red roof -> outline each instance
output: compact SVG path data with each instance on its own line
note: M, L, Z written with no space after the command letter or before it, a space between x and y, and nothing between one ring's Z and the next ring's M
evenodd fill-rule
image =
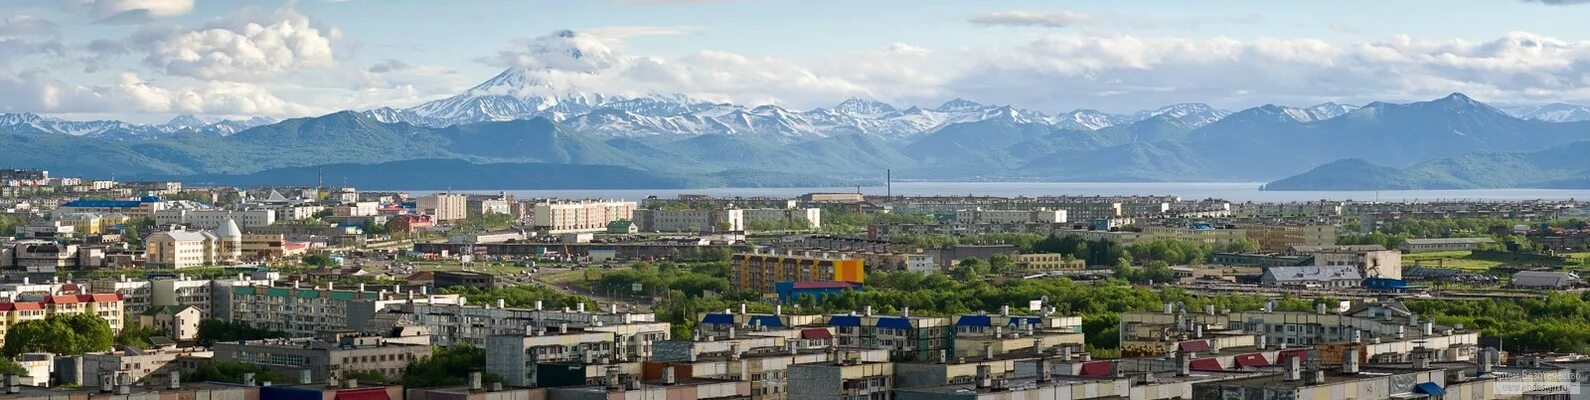
M1258 367L1271 365L1262 353L1254 353L1235 356L1234 360L1237 367Z
M1216 371L1225 369L1216 358L1203 358L1190 361L1189 368L1193 370L1210 371Z
M810 328L801 330L801 339L832 339L832 334L829 330L822 328Z
M43 309L42 304L35 302L11 302L7 303L0 303L0 311L32 310L39 310Z
M79 296L57 295L52 296L48 296L44 298L44 303L57 304L73 304L78 303L82 300Z
M1095 377L1106 377L1111 375L1112 365L1113 361L1096 361L1082 364L1079 373L1080 376Z
M793 282L792 287L794 289L835 289L854 288L860 285L856 283L840 281L799 281L797 282Z
M1294 349L1292 350L1283 350L1278 352L1277 359L1278 362L1284 362L1289 357L1298 357L1300 362L1304 362L1308 361L1308 349Z
M101 293L97 294L59 295L48 296L43 299L43 302L49 304L72 304L88 302L115 302L123 299L121 294L115 293Z
M1190 340L1188 341L1183 341L1178 343L1178 350L1184 352L1198 352L1196 353L1208 352L1212 349L1206 340Z
M379 388L357 389L347 389L338 391L335 396L335 400L391 400L385 388Z

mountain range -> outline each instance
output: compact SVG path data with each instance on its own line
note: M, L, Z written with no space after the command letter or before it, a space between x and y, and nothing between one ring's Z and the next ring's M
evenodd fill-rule
M1590 188L1590 152L1590 140L1532 152L1484 152L1426 161L1404 168L1396 168L1377 165L1361 159L1346 159L1326 164L1301 174L1279 180L1266 185L1265 190L1391 190L1446 189L1543 188Z
M556 83L531 70L510 69L458 95L405 108L382 108L284 120L206 121L184 115L163 124L143 125L114 121L68 121L30 114L0 114L0 150L10 155L10 166L47 168L62 174L133 177L188 177L193 180L250 181L248 175L284 179L317 166L336 166L332 172L381 184L367 170L436 182L414 182L406 187L447 187L449 177L430 172L447 164L459 171L484 171L442 161L491 166L509 173L558 174L558 179L643 183L611 178L624 172L649 176L644 185L844 185L874 180L889 168L897 178L939 180L1162 181L1266 181L1302 173L1321 165L1358 163L1402 170L1427 161L1484 153L1527 153L1590 139L1590 108L1561 104L1525 109L1497 109L1458 93L1435 100L1409 103L1374 102L1361 107L1331 103L1305 107L1266 105L1232 112L1196 103L1173 105L1124 115L1085 110L1051 114L1007 105L988 105L958 98L932 108L898 106L856 97L831 106L798 111L774 105L748 106L703 101L679 94L603 95ZM619 167L588 171L570 166ZM534 186L519 178L509 185Z

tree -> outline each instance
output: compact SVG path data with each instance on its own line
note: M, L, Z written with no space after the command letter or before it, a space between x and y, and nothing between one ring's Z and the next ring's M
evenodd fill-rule
M461 344L450 348L435 347L431 357L411 362L405 369L401 382L405 388L424 388L466 385L467 374L463 371L477 371L485 368L485 350ZM487 372L483 377L484 383L500 382L502 377Z
M199 382L221 382L238 384L243 383L243 377L245 373L254 373L255 383L268 381L277 382L287 382L284 377L262 366L232 361L212 361L200 365L192 376L186 378L189 380Z
M199 344L209 346L216 342L225 342L241 340L254 340L270 338L280 338L288 336L284 332L257 328L251 326L243 322L234 322L216 319L206 319L200 321L196 339Z
M18 363L10 359L0 358L0 374L18 376L29 376L29 373L27 369Z
M149 338L158 335L152 327L146 326L130 319L120 332L116 334L114 342L118 345L125 347L139 349L144 349L150 347L150 343Z
M323 253L318 253L314 254L306 255L302 258L304 264L312 266L323 267L335 265L335 260L330 255Z
M5 356L14 357L23 353L36 352L47 352L59 355L71 355L110 350L114 337L108 322L96 315L88 314L55 314L40 320L24 321L13 326L6 333L4 346L0 350Z

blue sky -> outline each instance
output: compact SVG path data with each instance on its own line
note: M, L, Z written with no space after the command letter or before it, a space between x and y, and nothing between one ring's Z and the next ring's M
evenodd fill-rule
M650 92L681 93L708 100L807 108L835 103L849 97L868 97L899 104L929 106L957 97L1055 112L1088 107L1121 113L1178 102L1205 102L1229 109L1272 103L1306 105L1321 102L1414 101L1460 91L1501 106L1590 101L1590 6L1513 0L1433 1L838 1L631 0L543 1L301 0L297 2L205 0L0 0L0 91L17 94L0 100L0 112L41 112L73 117L158 121L183 112L217 117L311 115L345 109L411 105L460 92L507 67L555 68L543 50L573 48L607 57L600 67L554 73L572 90L628 95ZM574 38L550 35L559 30L574 30Z

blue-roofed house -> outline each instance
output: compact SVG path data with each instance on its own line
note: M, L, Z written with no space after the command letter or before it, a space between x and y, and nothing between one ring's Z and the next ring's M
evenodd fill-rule
M1041 346L1048 347L1071 344L1081 345L1083 338L1080 317L1048 315L1033 316L1029 315L1012 315L1007 305L997 314L980 313L955 317L953 357L979 357L990 351L997 354L1030 349L1041 341Z
M942 317L918 317L909 315L909 310L905 310L899 315L874 315L869 306L864 314L844 314L831 316L827 324L834 327L836 344L842 347L876 347L890 349L892 358L903 360L929 360L938 356L940 351L953 353L954 329L951 319Z

